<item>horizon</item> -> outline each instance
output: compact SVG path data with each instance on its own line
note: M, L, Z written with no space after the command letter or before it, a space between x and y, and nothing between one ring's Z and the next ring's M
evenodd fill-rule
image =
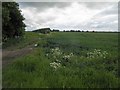
M75 29L64 29L64 30L52 28L53 29L50 28L51 31L55 30L59 30L61 32L67 31L70 32L71 30L77 32L78 31L83 32L81 31L86 32L88 31L89 32L94 32L92 31L97 32L120 32L119 30L87 30ZM29 31L33 31L41 29L45 29L43 28L36 28L38 29L30 30ZM49 28L48 26L47 28ZM27 31L29 30L25 30Z

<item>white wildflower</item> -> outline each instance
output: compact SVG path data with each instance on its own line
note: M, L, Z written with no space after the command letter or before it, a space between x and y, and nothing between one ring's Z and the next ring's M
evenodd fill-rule
M59 48L59 47L54 48L56 49L51 49L52 54L58 56L60 56L62 53Z
M70 56L73 56L73 53L70 53Z
M47 57L49 54L46 54Z
M54 68L55 70L60 67L61 67L61 64L59 63L53 62L49 64L51 65L50 66Z
M56 58L56 62L59 62L60 64L61 61L57 59Z
M94 51L92 52L88 52L87 55L87 59L88 57L91 58L100 58L98 57L102 58L106 58L107 53L108 55L107 51L102 51L99 49L94 49Z
M36 47L39 45L37 44L33 45Z
M68 60L66 59L70 59L70 55L65 55L64 54L63 59Z

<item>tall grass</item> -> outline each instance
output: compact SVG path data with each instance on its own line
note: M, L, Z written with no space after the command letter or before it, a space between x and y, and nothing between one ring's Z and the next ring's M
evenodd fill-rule
M60 88L117 88L119 87L118 82L119 84L118 66L117 45L117 33L74 33L68 32L60 33L62 32L59 32L55 33L51 33L50 35L40 36L34 36L38 38L41 37L41 39L40 40L36 42L39 46L35 48L33 52L31 54L15 59L14 62L7 67L3 70L3 87L8 88ZM32 35L31 38L32 40Z

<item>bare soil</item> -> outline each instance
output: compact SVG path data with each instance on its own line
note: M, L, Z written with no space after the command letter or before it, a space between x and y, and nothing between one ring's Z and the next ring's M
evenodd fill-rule
M13 59L23 56L32 52L34 47L33 45L30 45L24 48L20 49L19 49L12 51L6 50L2 50L2 66L3 68L9 64L12 63Z

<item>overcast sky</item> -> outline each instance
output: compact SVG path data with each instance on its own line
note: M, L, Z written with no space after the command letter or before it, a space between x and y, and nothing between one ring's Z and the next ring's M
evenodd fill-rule
M41 28L44 28L48 27L52 29L67 30L75 29L76 30L87 30L108 31L117 31L118 29L118 3L116 2L111 2L107 3L103 2L85 2L87 3L79 2L20 2L20 8L22 11L23 16L24 14L25 20L26 21L24 21L27 26L26 29L27 30L29 31Z

